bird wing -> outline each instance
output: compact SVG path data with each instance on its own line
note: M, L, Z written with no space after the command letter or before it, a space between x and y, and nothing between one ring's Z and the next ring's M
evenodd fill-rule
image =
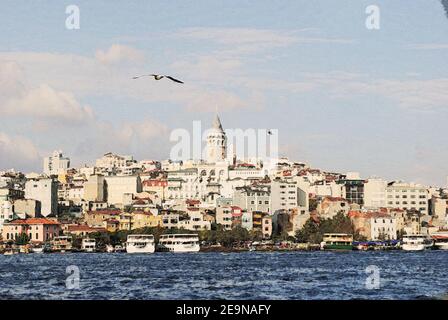
M167 78L175 82L183 84L184 82L181 81L170 76L164 76Z
M133 79L137 79L141 77L150 76L154 76L152 75L147 74L145 75L134 76Z

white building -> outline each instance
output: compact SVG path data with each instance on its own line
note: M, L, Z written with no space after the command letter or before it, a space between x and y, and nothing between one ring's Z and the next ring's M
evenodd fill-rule
M247 186L246 187L236 188L235 192L233 196L233 205L237 206L250 213L254 211L258 211L267 213L271 213L271 207L270 186L255 187L251 187Z
M372 240L393 240L397 239L397 231L395 218L383 216L384 217L379 216L370 218L371 236Z
M2 230L3 224L8 221L13 220L14 216L12 203L9 201L2 201L4 202L0 202L0 230Z
M47 178L42 178L40 179L32 180L28 180L25 184L25 198L40 201L41 205L41 215L45 217L51 214L57 215L58 195L58 186L57 181Z
M183 220L180 220L178 224L180 228L182 228L186 230L198 231L205 230L211 230L211 222L209 221L204 220L204 217L200 210L187 210L188 218Z
M127 194L135 194L140 193L142 189L141 180L139 176L109 176L105 178L106 189L107 195L107 203L115 205L120 206L125 203L125 199Z
M386 207L387 203L386 196L387 181L380 178L369 178L364 185L364 207L373 209L378 208L382 208Z
M298 189L297 184L293 181L275 179L275 180L271 181L271 210L274 212L278 210L286 210L298 207Z
M387 205L388 208L397 208L405 210L417 210L426 216L428 213L428 209L429 193L426 187L418 184L412 184L400 182L393 182L388 185L386 189Z
M70 159L66 157L63 157L62 151L54 151L52 155L53 156L46 157L44 158L43 171L46 175L58 175L58 174L66 172L66 171L70 166Z

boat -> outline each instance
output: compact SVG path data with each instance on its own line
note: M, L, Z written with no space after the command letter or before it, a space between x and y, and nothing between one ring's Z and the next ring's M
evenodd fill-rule
M86 239L82 239L81 250L85 252L95 252L96 250L96 240L94 239L84 238Z
M2 254L7 255L14 255L19 253L18 251L11 248L10 249L6 249L4 253Z
M42 246L35 246L31 248L31 252L34 253L44 253L44 248L46 247Z
M321 249L324 250L352 250L353 248L353 235L349 234L339 233L328 233L323 235L323 240L321 243Z
M115 245L114 250L114 252L119 252L117 253L121 252L125 252L127 250L121 245Z
M200 252L199 238L198 234L165 234L160 236L158 247L158 251L167 252Z
M61 252L61 253L72 250L72 238L69 236L55 236L51 242L51 251L56 252Z
M19 248L19 253L23 254L27 254L31 252L30 251L29 245L20 245Z
M446 233L440 234L435 233L437 234L432 235L432 239L434 240L434 246L436 249L443 250L448 250L448 233L444 232Z
M366 251L370 249L369 244L368 242L357 242L355 243L354 241L353 245L354 249L355 249L359 251Z
M433 240L431 239L426 235L418 234L412 234L414 235L409 235L403 236L402 241L402 250L407 251L423 251L423 250L431 248L433 244Z
M126 245L126 252L129 253L154 253L155 249L154 235L128 235Z
M115 250L113 246L111 245L106 245L106 252L109 253L113 253Z

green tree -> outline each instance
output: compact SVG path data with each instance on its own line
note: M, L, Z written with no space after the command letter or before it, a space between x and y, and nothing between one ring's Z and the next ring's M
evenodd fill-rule
M349 217L347 217L344 213L340 212L330 219L322 219L317 222L312 219L310 219L307 221L302 229L296 232L296 241L303 243L308 242L317 244L321 242L325 233L343 233L350 234L354 235L354 237L358 236L352 223Z
M24 245L28 244L30 239L26 233L23 232L19 234L15 240L15 243L18 245Z

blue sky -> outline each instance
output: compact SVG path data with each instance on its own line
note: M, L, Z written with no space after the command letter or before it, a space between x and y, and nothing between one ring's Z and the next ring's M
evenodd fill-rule
M41 170L41 157L56 149L62 149L76 164L91 163L102 154L109 151L134 155L138 158L167 158L172 144L167 140L172 129L179 128L191 129L193 120L202 120L204 128L211 122L217 105L225 128L279 128L280 153L298 161L305 161L316 167L336 171L359 171L364 178L372 175L436 185L446 185L448 153L446 127L448 116L448 21L438 0L353 1L256 1L81 1L4 1L0 15L0 140L0 168ZM168 82L134 81L130 79L133 75L150 72L171 74L187 82L183 87ZM65 29L65 7L71 4L79 5L81 22L79 31ZM366 7L372 3L380 7L380 30L369 30L365 27Z

